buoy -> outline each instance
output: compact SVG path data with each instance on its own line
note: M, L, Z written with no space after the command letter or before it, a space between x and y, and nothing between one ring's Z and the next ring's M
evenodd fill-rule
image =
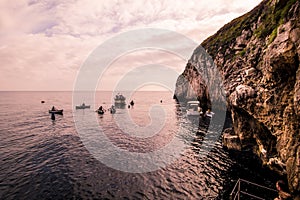
M46 102L42 100L41 103L45 103Z

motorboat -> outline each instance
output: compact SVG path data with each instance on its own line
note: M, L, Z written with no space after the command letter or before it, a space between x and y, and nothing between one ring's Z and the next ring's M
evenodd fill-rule
M117 94L114 99L114 102L116 106L119 105L126 105L126 100L125 102L126 98L121 94Z
M187 116L200 116L198 115L202 114L201 107L199 105L199 101L188 101L187 104L187 108L186 110Z
M76 106L76 109L89 109L90 107L90 105L85 105L85 103L80 104L82 105Z

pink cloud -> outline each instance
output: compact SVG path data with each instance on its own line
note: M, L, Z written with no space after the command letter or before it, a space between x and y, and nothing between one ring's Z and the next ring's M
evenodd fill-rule
M76 75L81 65L92 51L103 42L121 32L129 30L148 27L163 28L179 32L200 43L205 38L217 31L220 27L234 18L248 11L258 4L261 0L253 0L241 1L237 0L185 1L164 0L156 1L129 1L123 0L101 1L82 0L78 1L72 0L39 1L27 0L12 1L8 0L1 0L0 5L0 57L1 61L0 90L72 90ZM120 67L112 73L116 77L123 73L124 68ZM142 63L143 58L128 59L133 64L137 62ZM164 59L156 54L151 55L159 62L163 63Z

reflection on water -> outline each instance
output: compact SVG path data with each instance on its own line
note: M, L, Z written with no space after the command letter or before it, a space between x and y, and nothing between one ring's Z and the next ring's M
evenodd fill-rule
M114 115L107 112L101 117L93 110L101 104L108 108L111 104L110 94L102 93L96 97L96 102L101 102L90 109L72 111L71 93L65 92L1 92L0 108L0 199L7 199L146 199L227 199L235 181L240 177L256 182L272 186L275 181L261 168L259 163L249 156L230 154L222 149L220 138L216 138L214 133L224 127L213 127L213 122L190 118L186 117L185 113L170 97L169 93L154 93L148 92L138 93L133 97L135 104L133 108L118 109ZM126 151L144 153L160 149L175 137L186 145L179 157L165 167L158 170L145 173L128 173L108 167L91 155L84 143L81 135L77 132L73 118L73 114L77 116L76 120L83 121L91 118L95 119L97 128L102 128L106 136L115 146ZM122 122L122 115L129 114L133 122L141 127L151 127L151 113L148 106L158 104L166 111L164 126L155 135L145 138L140 128L141 133L137 135L131 127L126 127L126 122ZM54 105L64 109L64 116L57 116L53 123L47 110ZM98 133L93 124L81 124L89 129L90 133ZM117 123L122 123L126 129L121 129ZM90 105L89 100L84 100L86 104ZM131 162L127 158L122 161ZM110 161L117 158L109 157ZM162 98L164 103L159 103ZM46 102L40 103L42 99ZM118 122L117 117L121 117ZM141 167L145 163L141 162Z

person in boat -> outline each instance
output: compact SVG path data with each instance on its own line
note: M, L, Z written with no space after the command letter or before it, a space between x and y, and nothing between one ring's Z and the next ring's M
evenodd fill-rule
M202 108L199 106L198 105L197 110L199 113L202 111Z
M109 107L109 111L112 113L113 113L117 110L115 110L115 106L113 104L110 109Z
M54 111L57 109L53 106L51 110Z
M289 194L288 186L287 185L283 180L280 180L276 182L276 188L278 192L278 197L277 197L273 200L292 200L292 198L291 194Z
M97 109L100 111L104 111L102 106L101 106Z
M206 115L213 115L215 113L210 110L212 109L208 109L205 114Z

